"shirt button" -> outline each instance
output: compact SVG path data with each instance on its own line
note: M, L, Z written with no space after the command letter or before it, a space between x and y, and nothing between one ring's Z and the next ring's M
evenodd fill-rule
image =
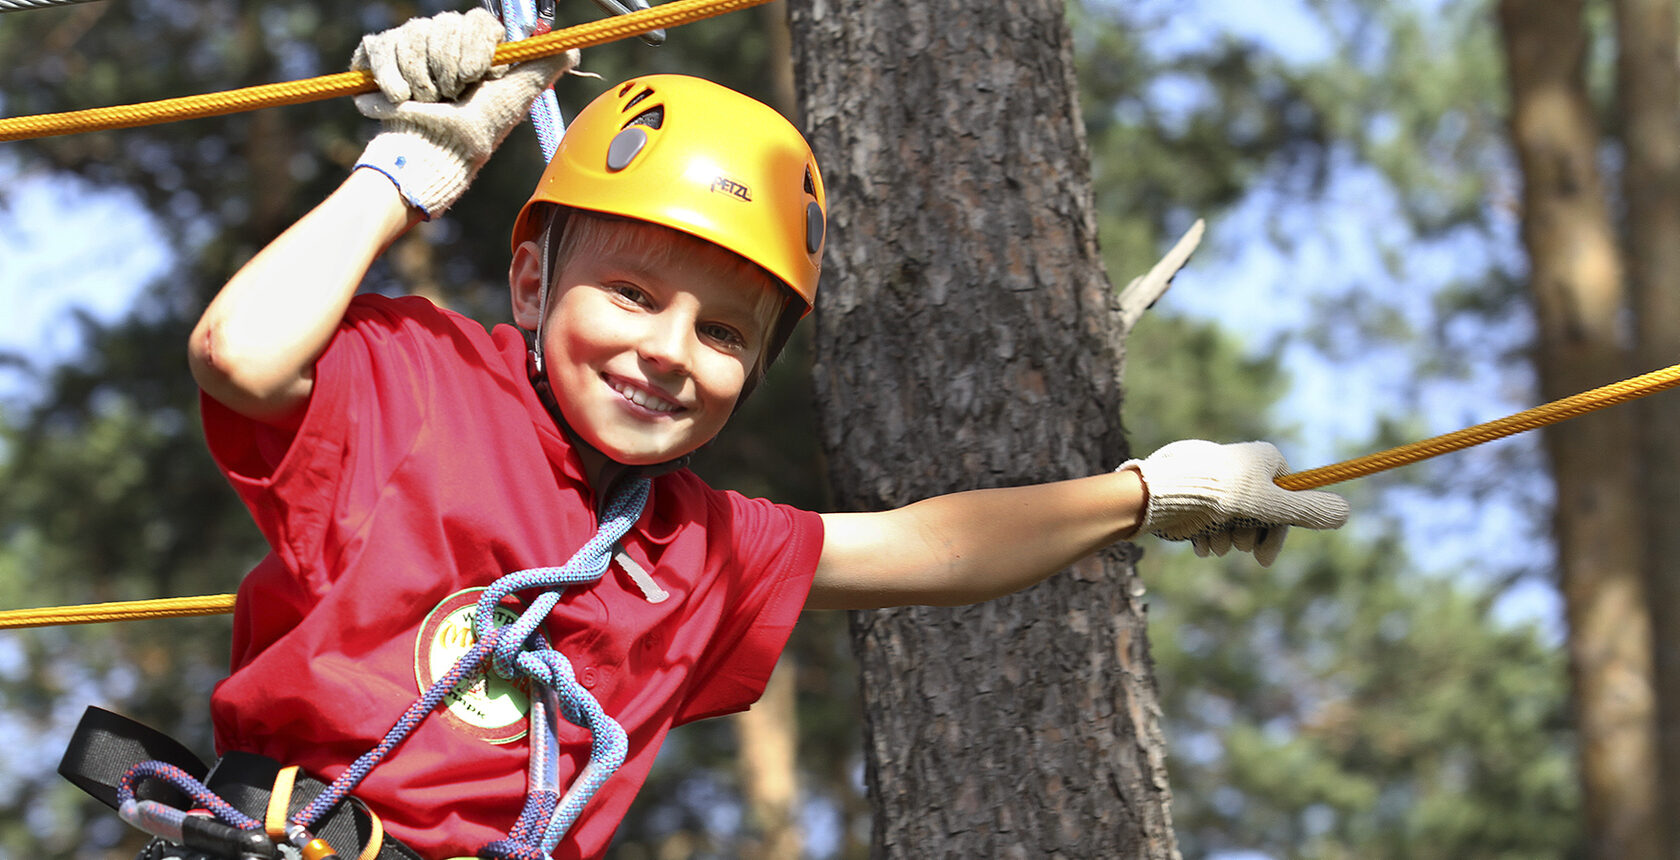
M579 679L584 687L593 688L597 683L597 673L595 667L584 668Z

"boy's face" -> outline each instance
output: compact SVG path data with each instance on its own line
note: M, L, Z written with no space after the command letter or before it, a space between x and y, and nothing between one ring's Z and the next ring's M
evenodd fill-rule
M708 256L730 257L727 253L694 240L692 253L647 253L635 246L581 252L564 264L555 284L544 336L544 356L548 377L565 418L573 430L611 459L630 465L656 465L690 453L714 437L731 415L748 374L757 366L768 324L762 292L770 287L740 277L738 265L719 265Z

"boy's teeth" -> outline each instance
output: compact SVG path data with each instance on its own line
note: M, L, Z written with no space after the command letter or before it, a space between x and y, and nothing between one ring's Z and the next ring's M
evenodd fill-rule
M625 386L620 386L615 389L624 397L637 405L654 411L667 412L673 412L677 408L662 400L633 387Z

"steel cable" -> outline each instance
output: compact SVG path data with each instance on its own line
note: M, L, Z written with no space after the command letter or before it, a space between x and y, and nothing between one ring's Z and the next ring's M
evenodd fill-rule
M37 9L90 2L90 0L0 0L0 13Z

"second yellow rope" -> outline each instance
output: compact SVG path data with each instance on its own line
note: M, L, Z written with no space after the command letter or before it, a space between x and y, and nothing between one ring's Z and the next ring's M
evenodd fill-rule
M1274 481L1278 486L1291 490L1313 489L1391 469L1558 422L1672 388L1680 384L1680 365L1673 365L1461 430L1404 445L1342 462L1281 476Z
M1289 490L1318 488L1391 469L1547 425L1680 386L1680 365L1674 365L1465 429L1334 464L1281 476L1274 482ZM235 595L225 594L76 606L0 611L0 629L216 614L232 612Z

